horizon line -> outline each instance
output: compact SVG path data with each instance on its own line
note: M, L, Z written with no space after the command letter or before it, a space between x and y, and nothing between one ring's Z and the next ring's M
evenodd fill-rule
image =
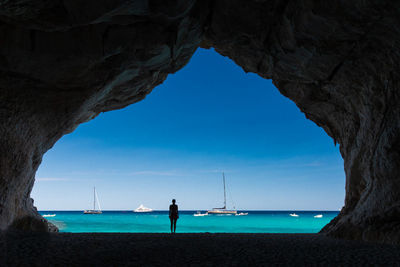
M340 211L341 209L336 210L332 210L314 209L315 210L307 209L281 209L283 210L277 209L264 209L237 209L235 210L242 211ZM53 211L84 211L85 209L80 210L76 209L66 210L50 209L52 210L38 210L38 212ZM134 211L134 209L126 209L128 210L123 209L119 210L120 209L113 209L111 210L108 209L100 211ZM181 211L205 211L210 209L181 209L183 210L178 210ZM164 210L152 210L155 211L170 211L166 209ZM148 212L146 213L150 213L152 212Z

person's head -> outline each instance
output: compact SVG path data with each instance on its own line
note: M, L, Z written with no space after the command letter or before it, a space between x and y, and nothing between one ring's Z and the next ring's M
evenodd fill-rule
M175 204L176 200L174 199L172 199L172 203Z

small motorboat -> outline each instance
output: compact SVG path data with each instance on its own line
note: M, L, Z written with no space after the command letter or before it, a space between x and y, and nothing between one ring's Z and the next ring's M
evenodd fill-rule
M322 218L324 216L321 214L317 215L315 215L314 218Z
M153 209L145 207L145 206L141 204L138 208L133 211L139 213L153 212Z
M235 215L236 216L245 216L249 214L247 213L245 213L241 212Z
M295 213L288 214L292 217L299 217L299 215Z
M192 215L198 217L206 216L209 214L207 212L202 214L200 211L196 211L198 212Z
M57 215L55 214L46 214L41 216L45 217L54 217Z

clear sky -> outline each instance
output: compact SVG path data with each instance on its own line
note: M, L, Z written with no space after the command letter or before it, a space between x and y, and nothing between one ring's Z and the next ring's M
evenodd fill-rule
M234 205L237 209L298 210L339 210L344 204L345 178L339 148L325 132L304 116L293 102L281 95L271 82L251 73L247 74L229 59L218 54L213 50L198 49L187 66L175 74L169 76L163 84L157 87L142 101L124 109L100 114L96 119L81 125L71 134L65 136L45 155L36 176L36 180L32 195L39 210L82 210L92 207L92 191L95 184L103 210L131 210L143 204L154 209L168 209L171 198L176 198L180 209L209 209L223 205L222 170L226 175L228 191L228 208Z

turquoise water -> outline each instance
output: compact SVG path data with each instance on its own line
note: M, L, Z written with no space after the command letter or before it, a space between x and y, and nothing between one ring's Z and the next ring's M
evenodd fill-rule
M200 217L193 216L197 211L180 211L180 217L177 223L177 232L196 233L206 232L217 233L282 233L316 233L339 213L338 211L295 211L300 217L292 217L288 215L294 211L240 211L241 212L248 212L247 216L212 215ZM45 217L50 221L59 227L60 232L130 232L137 233L146 232L161 233L170 231L170 222L168 216L168 211L155 211L151 213L135 213L131 211L105 211L101 214L85 214L81 211L40 211L41 215L50 214L56 214L56 217ZM323 214L323 218L313 218L319 214Z

